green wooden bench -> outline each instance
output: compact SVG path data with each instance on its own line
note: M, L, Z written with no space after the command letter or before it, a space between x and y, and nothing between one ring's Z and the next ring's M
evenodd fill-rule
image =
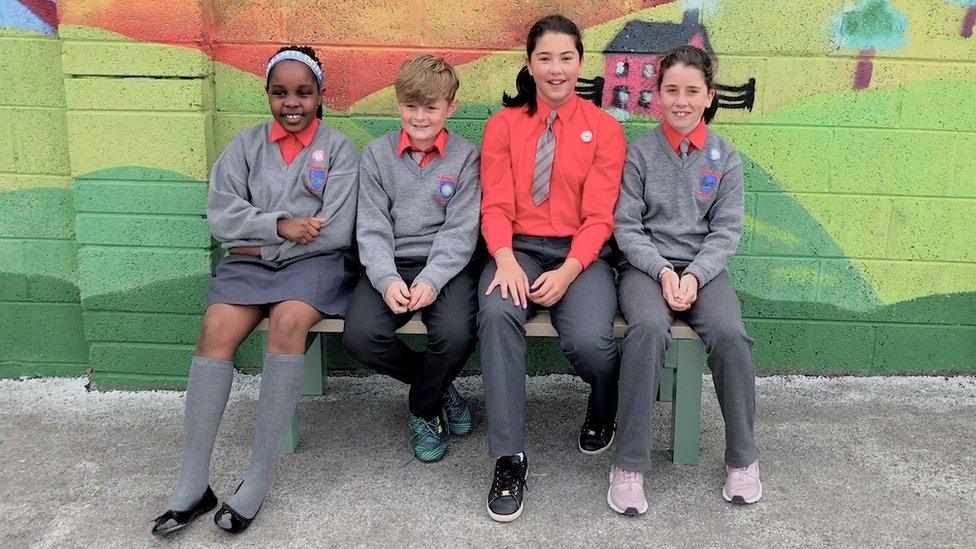
M674 464L697 465L699 461L701 421L701 398L702 376L705 365L705 351L704 346L697 334L683 322L676 320L671 329L674 340L668 352L659 390L658 401L672 403L672 447ZM329 344L338 345L338 337L324 337L329 334L340 334L344 328L344 321L337 319L325 319L311 328L308 343L302 389L303 395L323 395L325 384L328 352L324 347ZM548 312L541 312L526 323L526 337L558 337L551 323ZM289 432L283 447L284 453L293 453L299 442L299 420L297 409ZM426 329L418 314L399 330L400 334L426 334ZM617 316L614 323L614 335L618 338L623 338L627 325L622 317ZM268 330L268 322L266 318L256 329Z

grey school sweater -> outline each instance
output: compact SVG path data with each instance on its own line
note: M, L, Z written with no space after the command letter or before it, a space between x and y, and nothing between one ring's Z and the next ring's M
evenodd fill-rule
M693 273L703 287L724 269L737 248L741 237L744 214L743 174L740 157L731 145L711 130L703 149L694 151L684 160L672 150L662 129L659 125L629 145L620 196L615 213L615 238L626 259L631 265L655 278L663 267L684 268L686 273Z
M372 286L383 295L391 283L400 279L394 258L427 258L426 265L414 280L429 283L435 294L467 265L473 254L478 239L480 202L479 150L467 140L453 132L449 132L444 157L439 156L422 169L408 154L397 156L400 133L399 129L374 140L364 148L360 165L360 186L356 229L360 258Z
M281 261L304 254L346 249L352 246L356 213L358 170L357 148L342 133L321 123L311 144L300 152L290 165L284 163L277 143L268 141L271 121L240 131L212 168L207 207L208 222L214 238L225 248L260 245L263 260ZM322 217L326 221L315 241L305 245L286 240L277 234L277 220L298 217Z

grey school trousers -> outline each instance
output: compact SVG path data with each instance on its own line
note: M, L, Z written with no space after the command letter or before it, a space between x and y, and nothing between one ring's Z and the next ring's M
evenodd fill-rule
M650 469L652 438L651 416L655 402L667 348L671 342L670 326L674 317L684 320L695 330L705 344L717 398L725 421L725 463L731 467L743 467L755 461L759 454L755 434L755 374L752 347L754 342L746 333L742 320L739 300L724 270L711 281L699 289L697 300L688 311L678 313L671 310L662 296L661 285L645 273L633 268L628 268L622 273L619 291L621 308L629 327L623 339L616 440L617 446L612 463L621 469L644 471Z
M540 309L530 302L528 309L516 307L510 299L503 299L497 287L488 297L484 294L496 271L495 260L489 260L483 270L479 286L480 310L478 316L481 364L489 425L489 454L495 458L524 451L526 406L525 382L526 370L525 356L526 346L524 324ZM612 333L612 325L617 306L613 272L607 260L610 247L605 247L601 256L579 275L559 302L550 307L551 320L559 336L561 349L581 378L591 386L589 405L593 407L596 420L602 423L612 422L617 408L618 349ZM571 246L571 238L532 237L516 235L513 244L515 256L527 275L530 285L544 272L559 267L565 260Z

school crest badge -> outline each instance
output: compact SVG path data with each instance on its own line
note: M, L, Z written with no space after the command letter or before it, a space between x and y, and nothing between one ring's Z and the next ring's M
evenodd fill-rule
M449 202L456 192L457 184L457 177L447 176L439 176L438 178L437 201L442 204L446 204Z
M328 175L328 170L323 166L317 166L313 165L308 168L307 187L314 195L321 197L323 194L326 186Z
M715 199L717 193L717 189L722 176L722 172L704 169L700 169L699 180L694 193L696 197L711 201Z

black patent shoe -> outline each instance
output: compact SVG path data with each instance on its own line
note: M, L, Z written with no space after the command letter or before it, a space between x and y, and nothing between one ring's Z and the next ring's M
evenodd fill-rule
M153 526L151 531L153 535L162 536L168 535L185 527L193 520L199 516L212 510L217 504L218 500L211 488L208 486L203 496L190 509L182 511L169 510L155 519Z
M247 518L241 515L226 503L224 503L214 516L214 522L217 527L229 533L238 534L246 530L250 525L260 511L261 506L259 506L258 511L253 517ZM243 484L243 480L235 491L236 494Z
M490 518L498 522L510 522L515 520L522 514L528 466L526 456L504 456L497 459L492 484L487 499L487 510Z
M612 443L615 435L616 425L614 421L607 424L602 424L595 419L595 415L592 406L588 405L585 419L580 431L578 441L579 450L583 453L589 455L594 455L599 454L606 450Z

